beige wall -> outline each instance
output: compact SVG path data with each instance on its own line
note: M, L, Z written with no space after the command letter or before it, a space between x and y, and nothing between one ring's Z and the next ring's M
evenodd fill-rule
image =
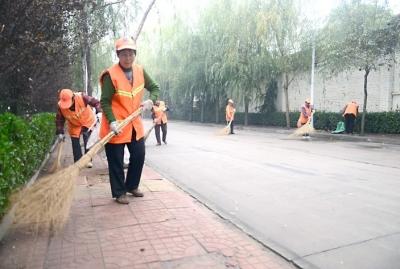
M317 72L315 73L314 94L314 102L316 109L321 111L336 112L340 111L346 103L352 100L356 100L360 105L360 111L362 111L363 103L363 92L364 72L356 70L352 72L342 73L335 77L329 78L325 78ZM398 63L392 67L386 66L379 67L379 70L371 71L368 77L368 90L367 111L372 112L378 112L396 110L400 110L400 64ZM310 74L306 73L298 76L292 83L289 88L289 103L291 111L298 111L299 107L303 104L305 99L310 96ZM279 111L285 111L285 105L282 86L280 86L276 104Z

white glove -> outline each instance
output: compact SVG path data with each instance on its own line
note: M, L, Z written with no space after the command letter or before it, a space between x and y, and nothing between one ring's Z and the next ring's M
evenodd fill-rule
M144 111L148 110L149 112L152 109L153 105L153 104L152 100L149 99L141 103L141 107L142 106Z
M97 121L101 123L102 116L102 112L100 112L96 114Z
M117 136L121 131L122 130L118 130L118 122L116 121L114 121L110 123L110 127L111 131L113 131Z
M65 135L60 133L60 134L57 135L58 142L63 142L65 139Z

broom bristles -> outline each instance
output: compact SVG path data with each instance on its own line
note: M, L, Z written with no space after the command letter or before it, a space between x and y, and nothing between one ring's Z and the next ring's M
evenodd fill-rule
M68 217L72 201L75 185L74 179L79 175L79 168L75 164L50 175L42 178L31 186L20 191L12 198L17 204L14 217L14 224L18 226L27 225L29 224L34 231L38 231L41 228L48 229L51 227L53 230L58 231L62 228Z
M60 142L59 142L57 146L57 154L56 159L53 164L49 170L49 173L53 173L57 171L58 171L61 166L61 154L63 150L64 142L64 141Z
M110 132L104 138L99 141L84 155L76 162L68 167L60 170L53 174L49 175L37 180L34 184L21 190L14 194L11 200L15 205L14 221L14 225L19 226L25 226L29 225L32 230L36 232L42 229L47 229L51 228L53 232L61 231L68 218L74 194L75 186L75 179L79 174L80 170L86 166L98 152L102 150L105 144L109 142L114 135L114 132ZM140 108L129 116L118 125L119 131L142 112L142 108Z
M231 120L223 129L219 130L217 134L220 135L228 135L230 131Z
M315 132L315 130L312 126L311 123L307 122L309 123L307 123L295 130L295 133L294 131L293 135L298 136L304 135L306 134L310 134Z

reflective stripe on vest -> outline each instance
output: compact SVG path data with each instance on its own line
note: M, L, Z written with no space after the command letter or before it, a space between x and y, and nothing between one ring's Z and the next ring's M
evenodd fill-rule
M104 72L103 73L100 78L102 84L102 77L108 73L110 77L115 90L111 100L111 106L113 114L117 121L123 120L139 108L142 100L144 89L144 79L143 70L141 66L135 64L132 66L133 78L133 86L128 80L119 64L115 64ZM117 144L128 143L132 141L132 135L133 129L136 133L136 140L138 140L144 136L144 130L140 115L129 124L123 128L121 133L113 137L108 143ZM105 116L104 112L103 115L100 132L100 137L102 138L107 135L110 131L109 123Z
M74 101L75 111L72 111L68 108L64 109L59 108L62 114L67 121L68 132L72 138L73 137L79 138L81 131L82 127L90 128L95 121L94 114L89 105L85 105L83 98L81 93L74 93Z

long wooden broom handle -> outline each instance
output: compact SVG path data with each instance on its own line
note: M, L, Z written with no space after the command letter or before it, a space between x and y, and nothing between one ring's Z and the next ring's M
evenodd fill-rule
M119 131L127 125L134 119L140 115L144 109L141 107L138 109L118 124L117 129ZM104 145L110 141L116 134L112 131L105 136L105 137L99 141L102 145Z
M88 156L90 158L89 159L84 158L82 157L79 161L74 164L76 164L80 167L84 167L90 160L91 157L92 158L100 151L101 151L105 144L109 142L116 134L112 131L111 131L104 137L99 141L94 144L91 148L84 156ZM117 130L119 131L123 128L142 113L143 109L143 107L141 107L135 111L122 121L118 123Z

